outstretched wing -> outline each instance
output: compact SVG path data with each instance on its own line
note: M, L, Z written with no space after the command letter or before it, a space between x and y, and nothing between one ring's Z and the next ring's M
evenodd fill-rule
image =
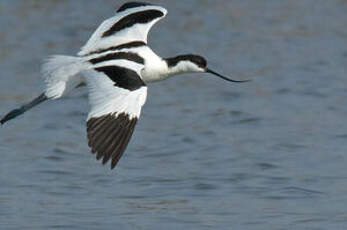
M147 94L147 88L140 76L140 71L144 65L126 60L114 60L103 62L100 64L95 64L92 70L85 71L84 75L86 79L89 90L89 100L91 107L87 120L87 129L88 143L93 153L95 153L98 160L102 158L103 165L112 158L111 168L114 168L125 150L128 143L134 130L135 125L140 115L141 109L145 102Z
M145 3L133 2L125 4L119 8L115 16L104 21L97 29L86 44L77 55L83 56L100 51L101 50L103 51L109 48L136 42L147 44L147 35L152 26L166 15L167 11L165 8Z

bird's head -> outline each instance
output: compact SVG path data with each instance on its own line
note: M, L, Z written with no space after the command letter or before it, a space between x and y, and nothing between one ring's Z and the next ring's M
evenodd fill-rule
M169 69L169 73L172 75L176 74L189 73L195 73L204 72L209 73L231 82L239 82L237 83L246 82L250 80L234 80L226 77L214 71L207 67L207 62L205 58L201 56L192 54L187 54L185 55L181 55L171 58L166 58L165 60L167 63Z

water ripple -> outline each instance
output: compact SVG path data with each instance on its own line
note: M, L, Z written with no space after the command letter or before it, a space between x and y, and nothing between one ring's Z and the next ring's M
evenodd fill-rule
M319 197L320 197L326 194L325 193L315 190L300 187L294 186L286 186L288 187L284 187L277 190L271 191L269 195L264 196L265 199L277 200L292 199L307 199Z

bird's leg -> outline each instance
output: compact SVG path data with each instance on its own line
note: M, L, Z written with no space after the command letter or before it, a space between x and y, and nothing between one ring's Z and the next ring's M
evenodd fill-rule
M42 94L30 102L24 105L19 108L15 109L11 111L3 117L0 121L1 124L3 124L8 121L22 114L33 107L39 104L48 99L46 95L43 92Z

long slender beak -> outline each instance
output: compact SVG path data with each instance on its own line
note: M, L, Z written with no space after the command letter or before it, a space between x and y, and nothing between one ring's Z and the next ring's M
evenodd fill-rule
M218 73L217 73L214 71L208 68L206 70L207 73L210 73L219 77L227 81L238 83L248 82L251 80L234 80L226 77Z

